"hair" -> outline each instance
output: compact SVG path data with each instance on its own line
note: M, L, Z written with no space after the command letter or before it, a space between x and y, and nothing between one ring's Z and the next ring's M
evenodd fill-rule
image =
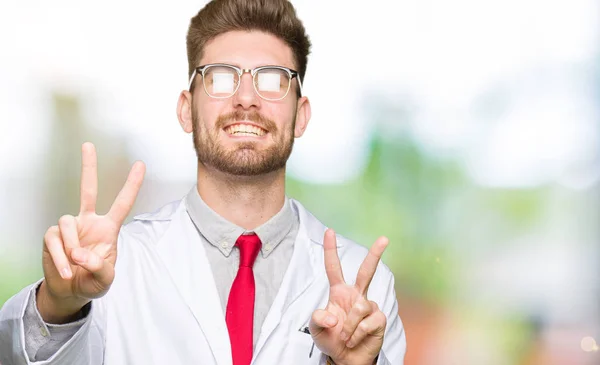
M194 69L199 66L206 43L217 36L230 31L243 30L248 31L257 30L272 34L285 42L292 50L297 71L303 82L306 69L311 44L302 23L297 16L293 5L287 0L212 0L194 16L191 20L186 39L188 62L188 77L190 77Z

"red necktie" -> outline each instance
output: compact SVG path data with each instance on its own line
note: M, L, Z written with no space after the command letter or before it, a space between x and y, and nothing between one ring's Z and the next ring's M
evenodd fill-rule
M226 320L231 344L232 352L233 365L248 365L251 363L253 351L253 325L255 294L255 282L252 267L260 249L261 243L259 237L255 234L249 235L241 235L236 242L236 246L240 249L240 258L239 269L232 285L228 300L226 311Z

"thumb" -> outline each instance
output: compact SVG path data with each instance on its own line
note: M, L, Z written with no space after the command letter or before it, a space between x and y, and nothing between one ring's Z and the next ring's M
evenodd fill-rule
M309 325L309 329L311 336L315 337L321 333L325 329L334 327L338 322L338 318L334 315L327 311L322 309L318 309L313 312Z
M98 281L106 285L110 285L114 277L114 267L106 262L103 258L93 251L83 248L76 248L72 250L71 257L76 264L93 274Z

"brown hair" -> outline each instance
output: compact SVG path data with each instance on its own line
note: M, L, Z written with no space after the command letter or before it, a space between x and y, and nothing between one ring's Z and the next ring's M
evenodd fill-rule
M292 4L287 0L212 0L194 16L191 20L186 39L189 70L188 77L192 74L194 68L198 67L203 54L203 48L208 41L223 33L236 30L259 30L277 36L287 44L292 50L298 73L303 81L306 70L307 60L311 45L302 23L298 18Z

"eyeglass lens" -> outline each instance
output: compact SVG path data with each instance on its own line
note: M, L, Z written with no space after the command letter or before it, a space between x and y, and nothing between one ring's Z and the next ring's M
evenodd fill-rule
M210 96L218 98L224 98L229 97L236 92L240 81L240 76L234 68L223 66L212 66L205 69L203 81L206 91ZM279 100L286 96L289 89L290 77L286 71L276 68L263 68L256 72L253 79L255 89L262 98L270 100Z

